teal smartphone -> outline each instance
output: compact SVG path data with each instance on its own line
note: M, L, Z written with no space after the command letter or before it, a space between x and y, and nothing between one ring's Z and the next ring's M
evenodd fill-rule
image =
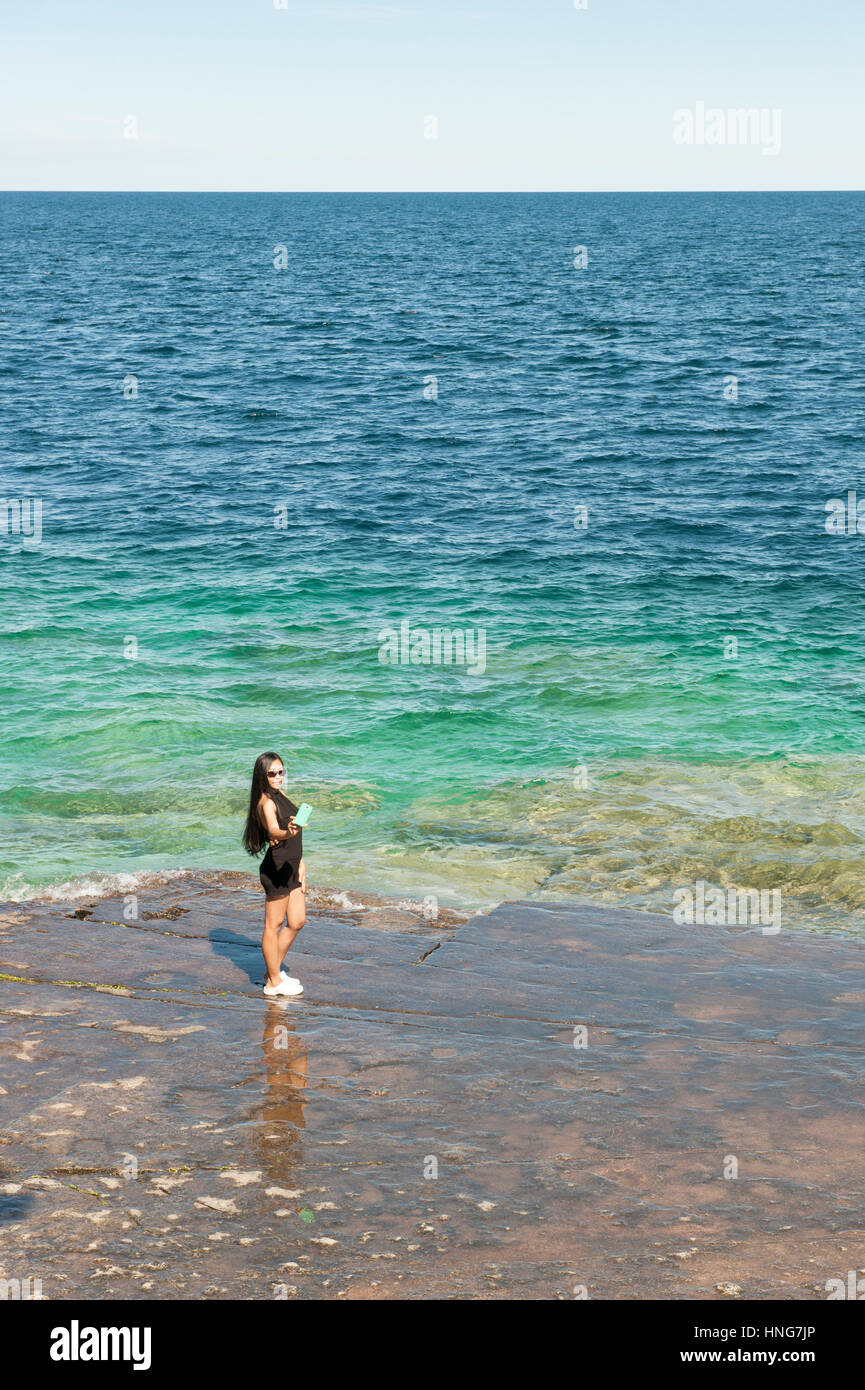
M311 805L305 802L300 805L294 818L294 822L297 826L302 827L308 822L312 809Z

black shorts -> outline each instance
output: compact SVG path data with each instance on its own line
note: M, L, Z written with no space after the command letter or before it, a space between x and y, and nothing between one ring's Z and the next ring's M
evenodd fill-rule
M261 863L259 878L268 901L286 897L295 889L300 887L299 862L287 862L279 866L275 864L270 848Z

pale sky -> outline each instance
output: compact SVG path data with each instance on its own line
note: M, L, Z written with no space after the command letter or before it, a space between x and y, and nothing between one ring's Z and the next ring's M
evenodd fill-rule
M0 57L0 187L7 189L164 190L435 190L862 189L865 0L590 0L582 10L571 0L406 0L396 4L294 0L1 0L3 39ZM674 143L674 111L696 111L699 102L707 111L754 107L776 122L781 148L767 155L760 144Z

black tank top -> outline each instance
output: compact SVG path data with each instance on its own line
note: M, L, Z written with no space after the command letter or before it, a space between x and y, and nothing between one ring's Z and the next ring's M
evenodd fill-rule
M289 864L298 865L302 857L302 830L298 829L297 834L273 846L271 851L274 864L279 867ZM290 817L296 815L299 808L281 790L271 794L275 805L279 829L287 830Z

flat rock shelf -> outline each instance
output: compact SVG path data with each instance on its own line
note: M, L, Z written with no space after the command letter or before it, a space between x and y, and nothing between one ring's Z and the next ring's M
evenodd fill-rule
M287 962L306 987L302 998L269 1002L262 996L261 893L247 874L189 874L139 891L135 921L124 898L0 906L0 1277L41 1279L42 1297L135 1299L826 1299L826 1281L865 1267L865 1120L861 1087L865 949L856 940L679 925L664 917L587 905L508 904L466 921L349 910L320 893Z

